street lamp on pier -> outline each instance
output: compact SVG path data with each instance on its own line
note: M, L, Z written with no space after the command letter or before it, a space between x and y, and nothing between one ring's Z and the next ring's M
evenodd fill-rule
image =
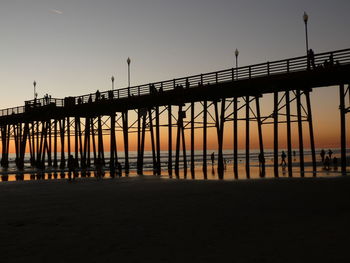
M111 77L112 85L112 90L114 90L114 80L115 80L114 76Z
M128 66L128 86L130 89L130 66L131 60L128 56L127 62Z
M236 81L238 78L238 58L239 52L237 48L236 48L235 52L236 64Z
M307 25L309 16L308 15L305 11L303 15L303 20L305 25L305 29L306 41L306 54L308 54L309 47L308 38L308 30Z
M34 101L37 97L36 88L36 84L37 84L35 80L34 80L33 84L34 90Z

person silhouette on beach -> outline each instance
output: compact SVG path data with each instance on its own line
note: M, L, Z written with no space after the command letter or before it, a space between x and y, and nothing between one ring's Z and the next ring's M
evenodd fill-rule
M321 159L322 159L322 163L324 163L325 159L325 154L326 154L324 149L322 149L320 153Z
M263 166L265 163L265 158L263 154L263 153L260 152L258 156L259 163L259 167Z
M336 156L333 158L333 168L334 170L338 170L338 160Z
M117 162L116 165L117 170L117 174L120 178L122 175L122 167L120 162Z
M68 162L68 181L71 181L72 175L73 173L73 180L75 176L75 174L74 176L75 170L75 161L73 155L69 155Z
M329 159L332 160L332 156L333 152L330 148L328 151L328 153Z
M102 167L103 165L102 160L99 156L96 161L95 167L96 169L96 177L98 180L102 178Z
M215 157L214 151L213 153L212 151L211 157L212 167L214 165Z
M331 169L330 168L330 158L327 156L326 156L324 164L324 168L327 170Z
M286 160L286 154L283 150L281 156L282 161L281 159L281 164L279 165L283 166L286 166L287 164L285 158Z

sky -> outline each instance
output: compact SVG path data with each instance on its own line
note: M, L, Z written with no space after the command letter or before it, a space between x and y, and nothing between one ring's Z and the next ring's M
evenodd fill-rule
M56 98L86 94L111 89L111 76L115 76L115 88L127 87L127 57L131 58L131 85L142 84L229 68L235 64L234 49L239 49L239 66L305 55L305 34L302 16L305 10L308 14L309 45L315 53L350 48L349 19L350 1L346 0L215 0L56 0L0 0L0 91L0 108L5 108L23 105L25 100L33 99L33 80L37 82L38 97L42 97L47 93ZM334 88L326 88L312 95L314 113L322 117L322 126L329 127L330 120L335 121L334 114L338 117L338 90ZM329 131L325 130L320 136L326 136ZM330 106L325 109L324 103Z

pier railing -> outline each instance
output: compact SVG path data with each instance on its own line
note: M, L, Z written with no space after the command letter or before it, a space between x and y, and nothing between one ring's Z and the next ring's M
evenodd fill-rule
M53 104L57 107L65 107L65 106L96 102L102 100L111 100L131 97L136 96L152 95L158 92L168 91L177 89L198 87L202 85L239 81L244 80L281 74L286 74L294 72L325 69L342 65L350 64L350 49L344 49L335 51L316 54L313 56L304 56L281 60L234 68L208 73L158 82L102 92L98 92L80 96L59 99L48 97L26 101L25 106L21 106L7 109L0 110L0 116L4 116L23 113L32 108Z

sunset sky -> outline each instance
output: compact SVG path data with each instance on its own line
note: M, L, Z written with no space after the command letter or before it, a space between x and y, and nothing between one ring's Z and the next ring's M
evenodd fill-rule
M0 108L5 108L23 105L25 100L33 99L33 80L37 81L37 91L40 98L47 93L55 97L73 96L111 89L110 77L114 74L116 88L127 87L127 58L131 57L131 84L135 85L229 68L234 65L234 49L239 49L239 66L305 55L305 34L302 16L305 10L309 15L309 45L316 53L340 49L350 48L349 20L350 0L263 0L185 0L22 0L1 0L0 7L0 81ZM315 90L312 95L316 142L320 146L338 144L339 100L338 89L333 87Z

